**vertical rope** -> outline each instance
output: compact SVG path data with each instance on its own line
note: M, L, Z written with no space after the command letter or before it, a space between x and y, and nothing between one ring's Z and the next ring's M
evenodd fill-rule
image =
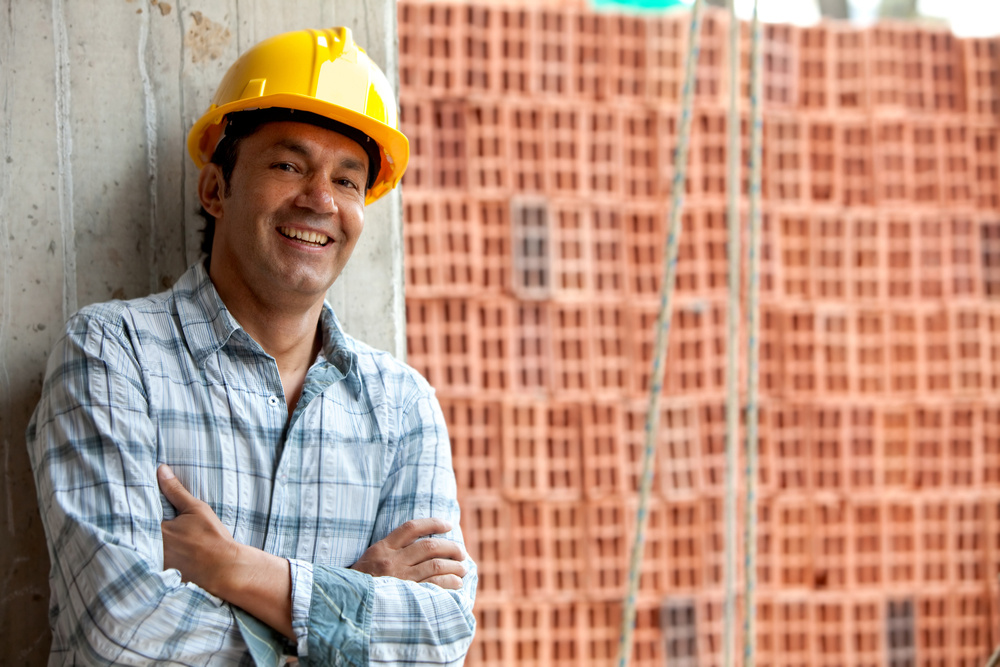
M759 292L761 229L761 136L762 132L761 95L761 29L758 16L758 2L754 0L751 45L751 82L750 101L751 117L749 215L749 244L748 327L749 331L748 352L746 456L744 545L745 549L744 636L744 667L755 667L755 610L757 527L757 506L756 489L758 473L758 388L760 320L759 315Z
M724 501L724 597L723 640L723 664L727 667L733 665L735 641L736 572L736 553L738 549L736 519L736 484L738 460L737 456L739 421L738 361L739 351L741 228L739 210L740 184L740 140L739 89L740 55L739 51L740 23L736 15L735 0L729 0L730 29L729 60L730 84L729 88L727 186L727 243L728 285L726 359L725 462Z
M627 667L629 663L634 629L636 600L648 518L648 506L652 483L656 441L659 419L659 399L661 394L664 363L671 319L679 242L681 233L680 214L683 204L696 63L698 58L702 0L696 0L692 9L688 35L689 39L682 93L681 112L671 194L663 273L660 295L660 309L657 324L650 381L650 394L645 429L645 445L637 515L637 528L631 556L628 584L623 613L617 664L621 667Z

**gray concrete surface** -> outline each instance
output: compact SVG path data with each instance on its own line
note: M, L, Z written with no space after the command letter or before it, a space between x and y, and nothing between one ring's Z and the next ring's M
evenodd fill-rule
M272 34L306 27L351 26L358 41L395 82L397 75L395 1L387 0L0 0L0 383L0 665L42 665L47 659L48 558L24 443L24 431L38 397L48 353L68 314L91 302L139 296L168 287L198 257L201 224L195 197L197 173L183 149L187 130L204 109L227 66L247 47ZM329 295L348 331L378 347L402 355L405 345L400 201L398 191L368 209L365 232L349 266Z

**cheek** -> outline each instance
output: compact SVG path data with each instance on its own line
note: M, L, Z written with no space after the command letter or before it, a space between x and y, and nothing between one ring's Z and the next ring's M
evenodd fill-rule
M352 210L351 215L344 217L344 231L346 236L354 242L359 238L364 227L364 213L363 208L359 206L356 210Z

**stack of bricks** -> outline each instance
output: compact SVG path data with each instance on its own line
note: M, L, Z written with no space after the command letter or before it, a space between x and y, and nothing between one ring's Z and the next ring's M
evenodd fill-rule
M757 623L759 663L808 665L889 664L980 665L999 640L1000 471L1000 39L958 39L938 29L887 22L861 31L833 23L808 28L765 25L760 473ZM467 543L480 568L479 627L468 665L608 666L614 660L634 527L652 351L688 24L687 15L637 17L589 12L580 2L495 4L402 0L399 4L401 119L413 156L403 183L408 359L436 387L449 425ZM714 665L721 659L723 535L728 18L722 11L708 10L702 28L675 308L664 381L655 483L641 577L633 665ZM747 164L747 99L743 85L743 165ZM747 82L749 44L742 40L742 82Z

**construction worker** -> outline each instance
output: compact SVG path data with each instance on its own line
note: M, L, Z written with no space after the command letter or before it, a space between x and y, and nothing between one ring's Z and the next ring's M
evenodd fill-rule
M229 68L209 108L189 132L188 149L200 171L198 196L210 224L206 232L207 255L162 294L88 306L71 318L50 359L43 394L28 429L28 444L52 564L50 617L53 633L50 664L281 664L295 655L302 664L462 664L475 629L472 607L477 576L462 539L448 436L432 388L407 365L346 335L324 297L350 257L363 227L365 207L398 184L408 161L408 141L397 129L396 102L386 79L344 28L281 34L252 47Z

